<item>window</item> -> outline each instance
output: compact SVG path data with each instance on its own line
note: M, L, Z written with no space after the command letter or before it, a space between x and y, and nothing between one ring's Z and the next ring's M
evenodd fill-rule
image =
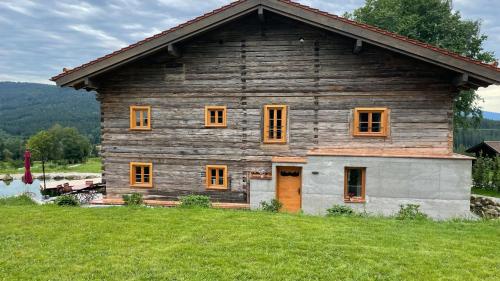
M226 106L206 106L205 109L205 127L225 127L227 126L226 115Z
M130 185L133 187L140 187L149 188L153 186L153 182L152 173L153 166L152 163L139 163L134 162L130 163Z
M206 184L208 189L227 189L228 184L227 179L227 166L225 165L207 165L206 168Z
M283 105L266 105L264 108L264 143L286 143L287 139L286 135L287 131L287 107Z
M344 188L344 202L365 202L365 178L366 168L355 168L345 167Z
M380 136L384 137L387 136L388 128L387 108L356 108L354 111L354 136Z
M151 107L149 106L131 106L130 109L130 129L133 130L151 130Z

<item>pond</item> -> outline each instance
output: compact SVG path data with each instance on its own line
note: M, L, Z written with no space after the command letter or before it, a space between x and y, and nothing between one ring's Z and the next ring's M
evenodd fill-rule
M35 199L40 200L42 199L42 195L40 189L40 181L36 180L30 185L25 184L20 180L13 180L15 181L8 182L0 181L0 198L5 197L10 197L20 195L24 193L28 192L32 193Z

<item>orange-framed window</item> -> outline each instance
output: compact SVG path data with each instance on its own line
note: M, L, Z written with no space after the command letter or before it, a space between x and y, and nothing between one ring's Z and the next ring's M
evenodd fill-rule
M283 105L264 105L264 137L263 139L264 143L282 143L282 144L287 142L287 106Z
M149 188L153 187L153 163L148 163L130 162L130 184L132 187L136 187Z
M130 106L130 129L133 130L151 130L151 106Z
M354 136L373 136L384 137L388 135L389 124L388 119L388 108L354 108Z
M205 127L226 127L227 125L227 107L225 106L206 106L205 109Z
M228 185L228 169L226 165L207 165L206 168L206 185L207 189L227 189Z
M366 174L366 168L360 167L345 167L344 178L344 202L358 202L360 203L365 202L365 196Z

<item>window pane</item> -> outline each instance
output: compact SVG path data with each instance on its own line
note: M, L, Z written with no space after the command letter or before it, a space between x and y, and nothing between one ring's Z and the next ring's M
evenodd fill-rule
M381 123L372 123L372 132L381 132Z
M369 120L369 113L361 113L360 112L359 117L360 122L368 122Z
M149 166L144 166L144 183L149 183L150 179L149 181L149 177L150 171Z
M223 124L223 111L218 111L218 122L219 124Z
M362 196L361 192L362 184L362 170L360 169L350 169L346 172L348 172L348 195L351 197L360 197Z
M364 123L360 123L359 126L359 131L362 132L368 132L368 122Z
M274 118L275 110L271 109L269 111L269 122L268 120L269 130L268 135L269 139L273 139L275 138L274 133L274 128L275 130L274 123Z
M137 127L140 127L141 125L141 111L137 110L135 112L135 122Z
M135 169L135 182L138 183L142 183L141 172L141 168L140 166L136 166Z
M379 112L375 112L377 113L372 113L372 122L381 122L381 115L383 115Z
M143 117L144 123L143 121L143 126L146 127L148 126L148 120L149 122L148 117L147 111L143 111Z
M224 169L218 169L219 173L219 183L217 184L221 185L224 185Z
M215 185L217 184L216 175L217 177L216 170L217 169L211 169L210 172L211 180L210 178L211 184L211 185Z
M210 123L215 123L216 121L216 111L211 110L210 113Z

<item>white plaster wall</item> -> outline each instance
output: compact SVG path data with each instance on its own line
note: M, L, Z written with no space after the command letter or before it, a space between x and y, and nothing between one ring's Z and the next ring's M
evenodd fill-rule
M471 178L471 160L396 158L368 157L338 157L314 156L308 158L308 164L292 166L303 166L302 183L302 208L305 213L323 215L333 204L346 204L359 211L365 211L373 214L392 215L398 211L400 204L419 204L422 211L436 219L444 219L456 217L470 217L469 206ZM366 167L366 203L344 203L343 199L344 177L344 167ZM275 179L264 184L259 181L252 180L250 200L252 207L257 206L262 201L268 201L275 197ZM281 164L273 164L273 176L277 167ZM291 166L286 163L281 166Z

